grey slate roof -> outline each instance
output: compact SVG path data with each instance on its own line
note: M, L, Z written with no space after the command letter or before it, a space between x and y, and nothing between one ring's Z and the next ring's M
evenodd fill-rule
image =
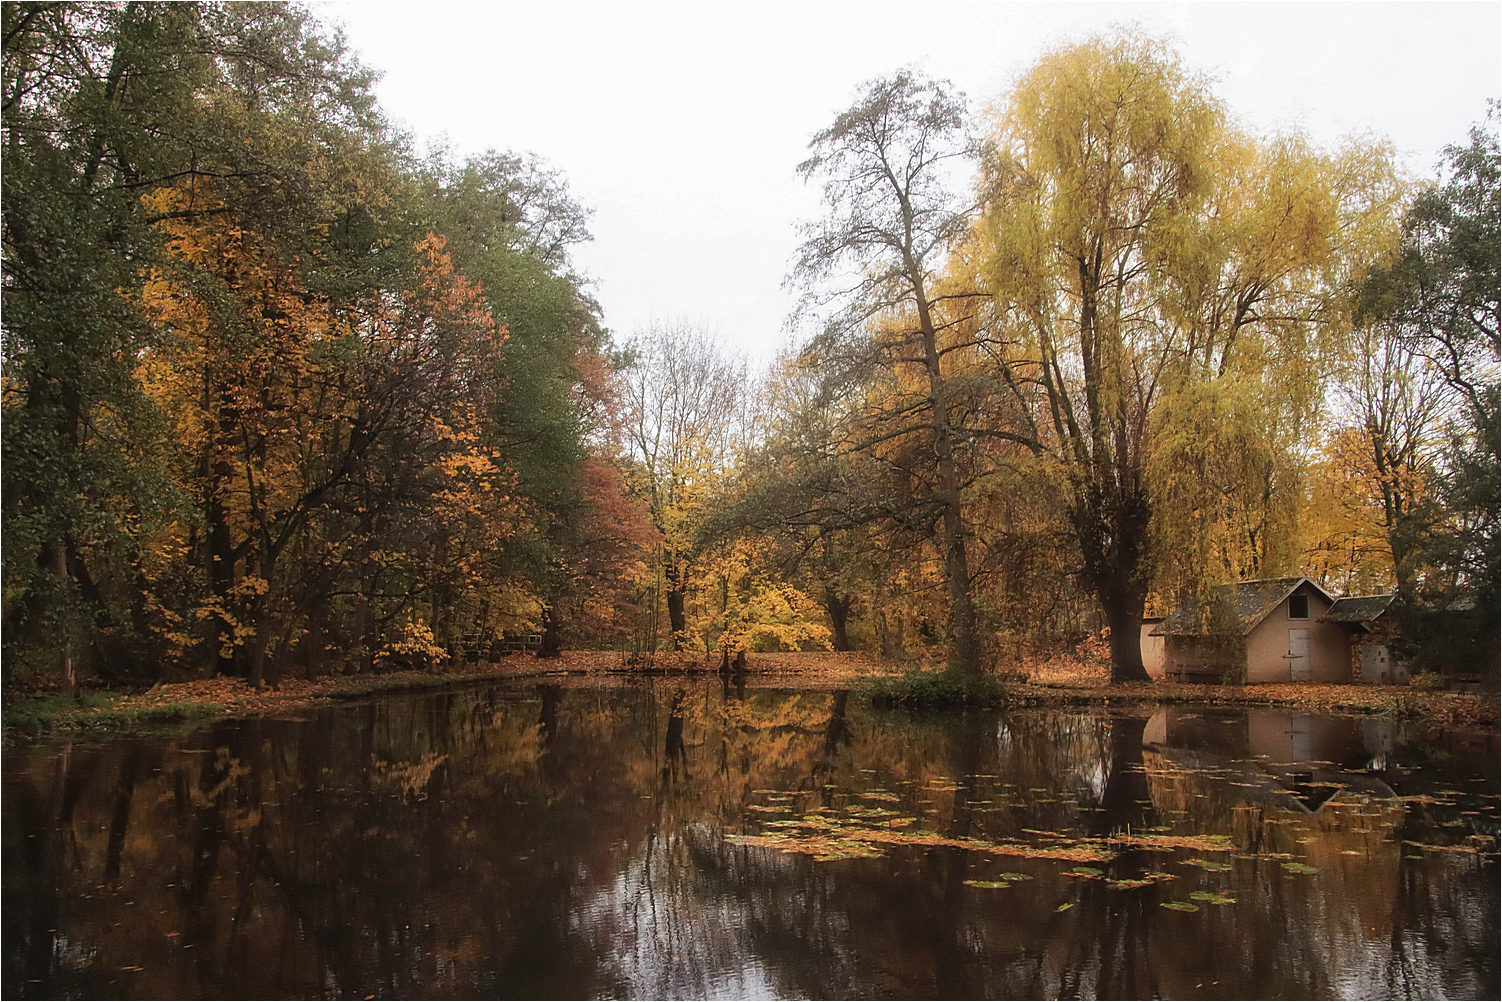
M1338 598L1321 618L1321 621L1342 623L1367 623L1372 622L1388 610L1394 598L1392 594L1381 595Z
M1240 625L1242 635L1246 635L1274 609L1303 583L1307 582L1320 594L1330 598L1323 588L1305 576L1242 582L1232 585L1220 585L1211 589L1211 601L1233 615ZM1198 603L1190 602L1177 609L1158 626L1149 633L1153 636L1197 636L1205 633Z

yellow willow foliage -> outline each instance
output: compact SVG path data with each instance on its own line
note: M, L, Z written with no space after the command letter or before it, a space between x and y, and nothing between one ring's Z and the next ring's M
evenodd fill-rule
M1410 467L1384 475L1377 468L1370 436L1364 428L1345 427L1332 434L1312 475L1304 537L1306 565L1337 587L1353 594L1370 594L1392 590L1396 576L1383 488L1402 495L1414 507L1430 494L1424 474Z
M1159 582L1166 591L1192 585L1203 576L1217 582L1281 576L1299 570L1298 522L1304 495L1303 472L1296 455L1297 429L1270 419L1261 385L1251 382L1215 381L1177 386L1164 396L1147 470L1154 486L1154 535L1159 547Z
M1013 383L1060 478L1076 499L1143 493L1151 504L1153 541L1142 578L1154 582L1153 556L1165 558L1163 588L1193 586L1192 578L1273 571L1294 563L1301 459L1317 446L1326 388L1350 355L1349 283L1396 249L1400 186L1388 146L1360 140L1328 153L1297 135L1258 139L1237 128L1205 79L1186 71L1171 47L1127 31L1054 50L1022 78L1009 100L993 112L982 184L989 205L951 266L974 275L993 297L988 317L996 339L1009 347L996 369Z

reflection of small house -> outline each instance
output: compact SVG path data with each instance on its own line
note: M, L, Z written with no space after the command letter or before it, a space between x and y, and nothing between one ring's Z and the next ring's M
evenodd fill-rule
M1355 677L1368 684L1405 684L1408 680L1407 667L1393 660L1388 643L1391 632L1392 618L1390 614L1394 596L1384 595L1338 598L1322 618L1323 622L1338 623L1350 631L1351 661Z
M1163 674L1168 680L1213 682L1242 680L1252 683L1350 680L1352 671L1348 624L1324 619L1337 600L1307 577L1294 577L1243 583L1212 588L1208 603L1187 602L1146 635L1163 638Z

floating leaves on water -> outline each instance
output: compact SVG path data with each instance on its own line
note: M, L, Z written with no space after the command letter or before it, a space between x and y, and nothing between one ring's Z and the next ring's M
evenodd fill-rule
M946 847L1020 858L1049 859L1079 863L1103 863L1115 858L1115 853L1097 844L1081 843L1041 846L1020 842L993 842L985 839L949 838L928 830L902 831L892 827L855 827L860 821L842 825L829 819L814 816L793 824L777 824L778 832L761 835L726 835L731 844L762 846L786 852L821 856L834 851L845 853L857 846L872 854L880 855L882 846ZM894 825L916 824L915 818L899 818L887 823Z
M1190 899L1217 905L1236 904L1236 899L1228 895L1216 892L1204 891L1195 891L1190 894Z
M825 862L853 858L880 858L882 854L867 847L857 847L822 853L814 857L816 861Z
M750 811L764 813L781 813L789 810L789 806L783 805L772 806L766 805L748 805L746 809Z
M1195 857L1184 860L1185 864L1196 866L1207 871L1216 872L1228 871L1233 868L1228 864L1203 859Z
M1199 906L1189 902L1174 900L1176 901L1160 902L1160 907L1172 910L1184 912L1196 912L1200 910Z
M1064 902L1055 909L1056 913L1063 912L1073 907L1075 903L1073 902Z
M875 801L895 803L901 801L897 795L883 791L871 791L859 795L861 798Z
M1103 876L1103 871L1092 867L1084 866L1077 866L1072 869L1065 872L1065 876L1084 878L1097 878Z
M1318 868L1310 865L1298 862L1284 862L1281 865L1284 870L1290 873L1299 874L1312 874L1318 872Z
M998 889L1010 887L1013 882L1005 880L972 880L968 879L963 882L966 885L983 889Z
M1112 890L1127 890L1136 889L1153 885L1156 881L1152 879L1142 878L1128 878L1116 880L1107 880L1105 885Z
M1169 873L1161 871L1150 871L1144 874L1144 877L1156 881L1174 880L1178 878L1176 874Z
M1160 835L1152 834L1120 833L1102 840L1123 848L1162 852L1182 849L1199 852L1229 852L1235 847L1229 836L1217 835Z
M1478 854L1482 851L1475 846L1458 844L1441 844L1427 843L1411 840L1402 840L1402 844L1412 846L1430 852L1447 852L1469 854ZM1472 838L1481 838L1485 840L1485 836L1472 836Z

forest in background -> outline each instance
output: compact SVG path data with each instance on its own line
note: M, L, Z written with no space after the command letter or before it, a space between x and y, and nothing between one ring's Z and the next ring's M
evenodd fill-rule
M588 238L588 214L544 161L510 154L418 153L375 106L371 74L303 9L279 4L7 4L3 9L3 660L5 685L132 684L234 672L258 686L286 675L432 665L537 631L545 654L566 646L703 652L856 647L898 657L933 648L972 672L1000 668L1019 653L1109 629L1115 681L1140 677L1139 619L1222 582L1303 572L1346 594L1396 590L1407 655L1433 666L1496 673L1498 630L1498 144L1495 114L1449 151L1436 181L1405 179L1380 140L1321 149L1301 135L1253 135L1165 43L1126 30L1048 52L980 119L947 84L905 70L864 85L853 105L813 138L799 173L823 190L826 213L806 226L791 277L811 337L758 374L699 326L679 320L614 337L569 251Z

